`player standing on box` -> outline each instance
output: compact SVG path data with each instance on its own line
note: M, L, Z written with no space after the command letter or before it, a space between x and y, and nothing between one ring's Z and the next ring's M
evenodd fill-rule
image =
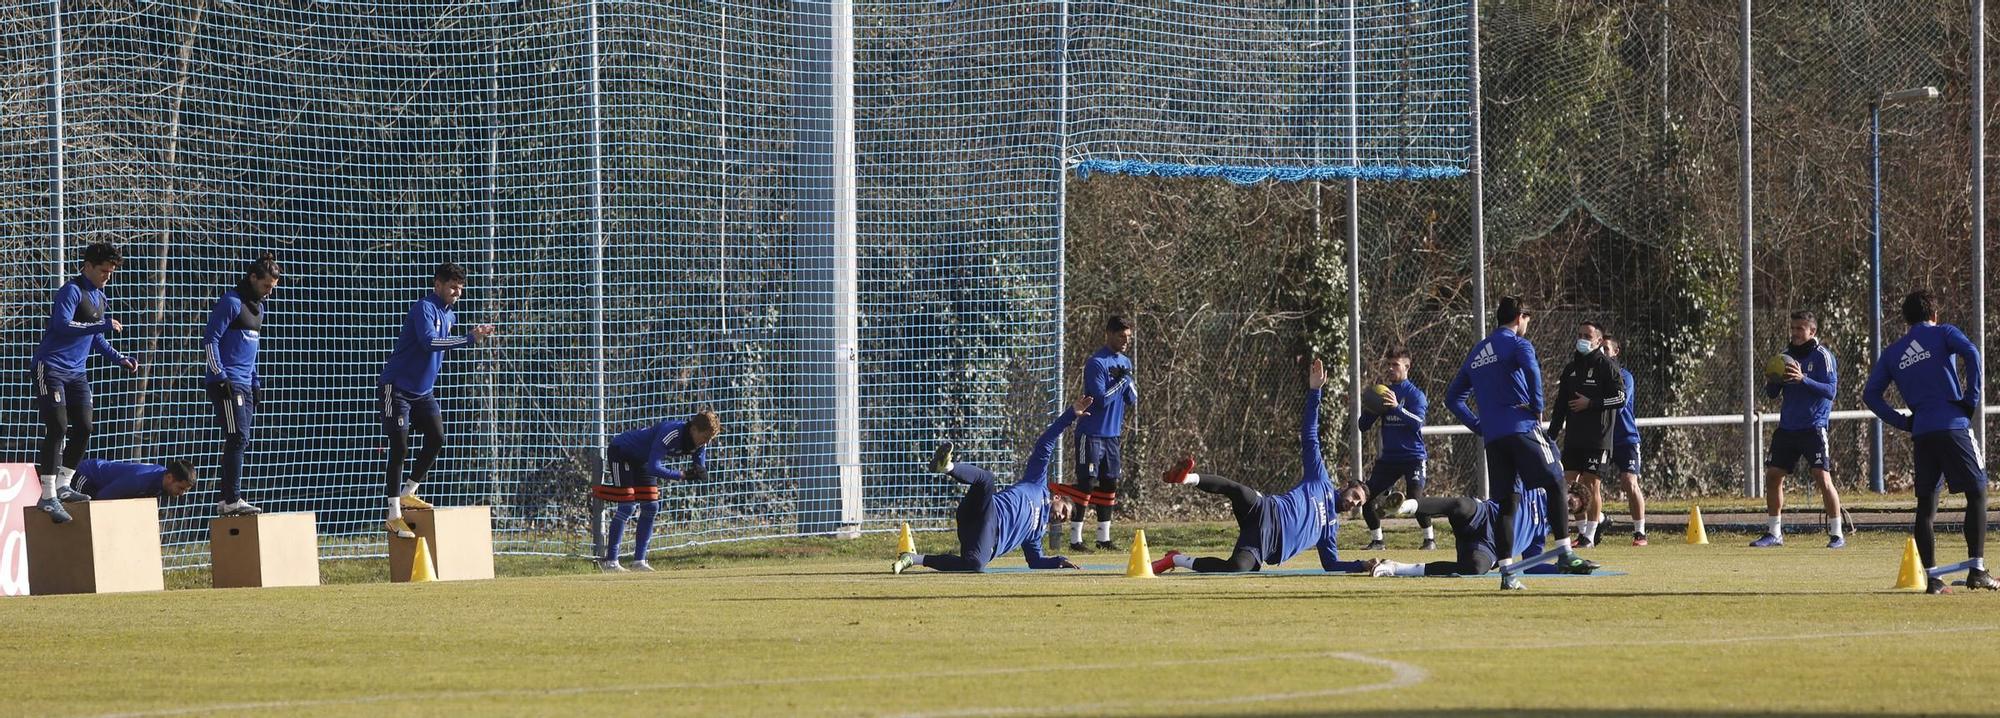
M1125 414L1137 405L1138 395L1131 359L1123 353L1130 347L1134 333L1133 323L1125 317L1114 315L1106 321L1103 345L1086 361L1083 370L1084 393L1093 399L1095 410L1079 419L1075 428L1076 484L1074 492L1058 485L1057 492L1093 508L1097 518L1096 549L1115 550L1119 548L1111 537L1111 521L1116 502L1117 485L1121 474L1121 433ZM1070 551L1086 551L1083 541L1084 514L1080 511L1070 522Z
M1569 533L1568 486L1547 436L1542 431L1539 418L1543 409L1542 378L1533 345L1523 337L1532 317L1516 296L1502 297L1494 315L1498 327L1470 351L1464 364L1447 389L1447 406L1468 428L1483 437L1490 494L1501 507L1501 521L1495 524L1495 548L1504 568L1527 538L1514 536L1513 528L1520 505L1516 482L1522 491L1540 488L1546 492L1545 519L1557 537L1558 566L1576 569L1589 562L1572 552ZM1503 578L1503 589L1519 589L1518 581ZM1467 403L1475 394L1481 408L1476 414Z
M92 400L86 374L87 358L94 351L131 372L137 372L137 361L115 351L104 336L122 330L122 323L109 317L103 288L124 260L118 248L108 243L95 243L86 248L79 274L56 290L41 340L29 366L36 404L44 429L37 459L42 496L35 507L48 513L54 523L65 523L72 519L62 503L88 501L89 497L69 485L86 450L92 430Z
M1632 373L1622 366L1622 341L1608 336L1604 341L1606 353L1615 361L1621 362L1619 371L1626 399L1618 414L1614 429L1611 465L1617 470L1627 496L1630 515L1633 522L1633 546L1646 546L1645 499L1639 480L1642 468L1640 442L1634 407L1635 382ZM1602 536L1601 523L1592 542Z
M404 519L403 509L429 509L432 505L416 497L417 490L444 446L444 432L441 411L432 392L447 350L472 346L495 333L493 325L477 325L467 335L454 335L455 313L449 307L463 295L466 277L463 267L448 261L435 269L432 289L410 307L394 348L378 379L379 416L389 441L385 480L387 503L386 530L402 539L416 536ZM426 440L406 483L403 479L403 467L408 451L408 433L413 424Z
M1618 414L1625 402L1621 368L1602 349L1604 333L1600 324L1587 321L1579 325L1572 358L1561 374L1549 429L1551 436L1562 438L1561 462L1565 479L1583 498L1586 518L1579 523L1576 544L1582 547L1594 546L1597 525L1602 519L1602 476L1610 462L1611 445Z
M903 553L892 565L892 572L899 575L917 565L945 572L983 572L994 559L1019 547L1031 569L1078 568L1064 556L1047 556L1041 551L1048 523L1059 523L1071 509L1071 501L1051 495L1047 471L1059 448L1063 432L1090 409L1094 401L1089 395L1080 396L1041 433L1035 442L1017 482L1005 488L996 488L996 475L976 465L954 461L954 447L948 441L935 448L927 469L968 485L968 492L960 500L955 515L960 554L933 554ZM1049 518L1042 515L1045 507L1051 511Z
M623 432L612 438L606 449L607 470L593 489L595 498L617 505L604 537L604 552L598 566L604 572L626 572L618 560L618 548L626 523L638 512L632 570L653 572L647 560L648 547L659 508L659 480L702 482L706 479L706 445L719 434L719 419L712 410L702 409L685 420L665 420L651 426ZM682 471L667 467L666 458L689 456L689 466Z
M244 275L233 289L225 290L210 311L202 341L205 358L205 389L224 439L219 469L218 512L221 516L255 515L263 511L240 497L239 488L245 454L262 396L257 361L262 326L266 316L265 303L280 282L280 269L273 254L267 252L246 267Z
M1811 313L1802 311L1791 314L1789 346L1766 367L1767 377L1765 392L1769 398L1783 396L1778 427L1773 432L1765 473L1768 525L1767 533L1749 545L1760 548L1783 546L1782 510L1784 505L1783 479L1795 471L1802 460L1808 465L1823 500L1829 535L1827 549L1844 548L1843 516L1839 496L1831 478L1827 428L1839 380L1833 353L1816 339L1816 319Z
M1970 570L1965 583L1968 588L1994 590L2000 586L1984 566L1983 553L1987 524L1987 481L1983 457L1972 439L1970 427L1983 386L1983 362L1979 350L1956 326L1939 324L1935 297L1922 289L1905 297L1901 312L1911 329L1876 358L1864 386L1864 402L1883 422L1912 435L1917 508L1914 534L1925 570L1936 568L1934 525L1941 486L1965 495L1967 505L1963 528ZM1888 405L1883 392L1893 383L1912 414L1905 415ZM1948 593L1942 577L1928 577L1927 593ZM1961 367L1966 375L1962 386L1958 374Z
M1385 384L1372 393L1365 411L1357 419L1359 430L1366 432L1380 420L1381 449L1370 471L1366 485L1368 497L1384 496L1400 479L1405 485L1405 494L1411 499L1425 496L1427 450L1421 433L1428 408L1428 398L1409 378L1411 359L1409 350L1398 347L1383 359L1382 378ZM1383 550L1385 546L1381 526L1381 512L1395 510L1397 506L1384 506L1372 499L1363 509L1363 517L1372 537L1365 550ZM1435 550L1435 535L1429 514L1417 517L1424 536L1421 550Z

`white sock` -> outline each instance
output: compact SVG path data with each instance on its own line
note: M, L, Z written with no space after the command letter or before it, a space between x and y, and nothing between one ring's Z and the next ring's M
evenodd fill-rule
M1188 486L1193 486L1199 483L1200 478L1198 474L1191 472L1187 474L1183 483Z
M1563 553L1569 553L1572 549L1571 539L1565 537L1557 540L1556 547L1558 549Z
M1111 539L1111 521L1108 520L1098 521L1096 533L1097 540L1101 542L1109 542Z
M1635 534L1642 534L1646 533L1645 526L1645 519L1636 519L1633 522Z
M1434 527L1423 527L1423 533L1425 540L1434 540L1435 536Z
M415 496L418 489L418 483L407 481L401 485L400 495L405 496Z
M404 518L399 498L395 497L387 498L388 510L388 518L392 520Z
M1587 539L1588 538L1594 536L1596 522L1587 520L1578 522L1578 535Z
M1392 562L1393 568L1393 575L1403 577L1421 577L1425 575L1425 568L1424 564L1418 563L1396 563Z
M41 485L41 499L45 500L54 499L56 494L57 480L56 475L41 475L39 478Z
M1976 557L1970 559L1972 570L1985 570L1985 563L1983 557Z
M1075 544L1082 543L1083 529L1083 523L1080 521L1073 521L1069 523L1070 531L1070 543Z
M1382 529L1377 528L1370 531L1371 540L1378 541L1383 540L1383 533Z
M925 559L925 555L918 553L913 553L912 557L911 565L921 565Z
M1833 537L1839 537L1844 535L1842 516L1836 515L1829 518L1829 535Z
M75 474L75 469L66 467L59 467L55 476L56 476L56 485L60 488L69 488Z
M1600 511L1594 518L1592 521L1593 526L1601 525L1606 522L1606 516Z
M1182 553L1177 553L1172 557L1173 565L1177 568L1188 569L1192 569L1194 558L1188 554Z
M1782 520L1782 516L1772 516L1768 518L1768 524L1767 533L1773 536L1781 539L1783 535Z

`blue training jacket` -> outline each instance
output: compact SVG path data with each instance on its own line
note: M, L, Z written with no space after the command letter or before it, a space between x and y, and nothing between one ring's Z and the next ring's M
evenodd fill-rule
M443 353L448 350L476 345L474 338L469 335L454 336L452 332L456 315L433 290L413 304L402 327L395 346L378 379L379 384L392 384L400 390L414 394L427 394L431 392L442 367Z
M1447 389L1447 406L1459 420L1489 443L1504 438L1538 430L1544 406L1541 370L1532 344L1506 327L1499 327L1475 346ZM1475 395L1480 408L1476 414L1467 403L1467 398Z
M689 456L693 466L705 468L706 446L694 448L685 428L686 421L669 419L650 426L626 431L613 437L610 443L612 458L621 461L642 463L647 473L664 480L680 480L685 477L682 471L668 467L665 462L669 457Z
M1090 414L1077 421L1077 431L1080 435L1096 437L1116 437L1121 435L1123 418L1126 412L1136 405L1138 398L1132 363L1129 357L1101 346L1085 363L1083 373L1084 392L1094 399Z
M203 334L206 381L211 384L225 381L245 389L260 387L257 364L262 322L266 314L263 301L246 302L237 287L225 291L212 307Z
M127 359L111 347L104 335L112 331L107 316L107 303L103 291L86 277L79 273L56 291L42 337L32 360L56 374L72 376L84 374L87 357L93 349L114 363L122 363Z
M1313 389L1307 391L1301 422L1302 477L1298 485L1286 494L1266 495L1261 501L1264 517L1256 548L1262 564L1281 564L1310 547L1318 548L1323 567L1330 571L1338 560L1335 536L1337 525L1334 486L1325 467L1319 434L1321 390Z
M1863 390L1863 398L1869 409L1888 424L1914 435L1950 430L1969 429L1976 403L1970 399L1982 391L1982 360L1978 350L1960 329L1951 325L1925 323L1910 327L1905 335L1890 345L1874 362ZM1885 399L1884 392L1893 381L1906 405L1913 415L1905 415L1891 407ZM1965 370L1966 380L1962 387L1952 359L1955 355Z
M1815 339L1799 346L1788 346L1784 353L1800 363L1803 377L1797 384L1788 384L1780 380L1768 381L1765 387L1767 397L1783 397L1778 428L1790 431L1802 431L1827 428L1838 385L1836 362L1834 354Z
M113 461L94 459L85 459L77 466L76 475L86 481L87 493L95 500L107 500L158 497L163 493L163 479L168 470L165 466L147 463Z
M1025 464L1019 481L992 494L987 508L994 531L992 545L977 547L982 555L964 557L984 565L1017 547L1021 549L1031 569L1060 569L1063 557L1045 555L1042 550L1047 521L1046 510L1049 498L1048 468L1060 445L1062 433L1079 419L1073 409L1066 410L1038 437Z
M1631 372L1621 367L1620 372L1624 389L1625 402L1619 411L1618 416L1613 428L1613 446L1635 446L1641 444L1637 425L1634 405L1635 387L1634 377Z
M1398 406L1380 417L1364 412L1357 420L1360 430L1366 433L1380 419L1382 425L1380 461L1401 463L1422 462L1427 458L1427 450L1421 433L1428 408L1428 397L1412 382L1405 380L1389 387L1398 399Z

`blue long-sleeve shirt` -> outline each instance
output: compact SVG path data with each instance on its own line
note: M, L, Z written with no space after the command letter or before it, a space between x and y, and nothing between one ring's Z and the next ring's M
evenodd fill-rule
M1123 418L1127 411L1136 406L1138 395L1130 357L1101 346L1086 362L1083 369L1084 392L1094 399L1090 414L1077 421L1077 431L1080 435L1098 437L1116 437L1121 435Z
M1617 418L1614 424L1613 437L1614 446L1635 446L1641 444L1636 421L1634 402L1635 382L1631 372L1621 367L1620 372L1624 390L1625 402L1619 410Z
M1062 434L1079 418L1073 409L1066 409L1037 439L1023 468L1020 480L1004 489L997 491L990 497L988 508L991 524L994 528L994 540L990 547L979 547L985 555L964 557L984 565L1019 546L1031 569L1061 568L1064 557L1045 555L1042 550L1047 520L1045 513L1049 498L1048 469L1059 447Z
M1262 564L1282 564L1311 546L1319 550L1323 568L1330 571L1339 570L1335 534L1337 527L1334 486L1325 467L1319 431L1322 390L1312 389L1307 392L1301 422L1302 477L1298 485L1284 494L1268 495L1262 499L1260 509L1264 515L1256 545ZM1252 536L1239 538L1239 545Z
M683 421L668 419L650 426L622 432L612 438L610 447L613 459L642 463L645 471L659 479L676 481L685 478L681 470L671 468L665 463L669 458L685 456L690 458L691 465L705 469L706 446L695 447Z
M74 376L84 373L88 356L93 350L114 363L123 364L127 359L111 347L104 335L111 331L105 295L98 286L85 276L78 275L67 282L55 293L42 337L32 360L57 374Z
M83 480L86 491L94 500L107 500L158 497L163 493L163 479L167 472L167 467L148 463L110 461L95 459L83 459L76 469L77 476Z
M1766 383L1765 394L1772 398L1783 397L1780 412L1779 428L1790 431L1802 431L1829 427L1829 417L1837 391L1838 377L1835 356L1815 339L1801 345L1787 347L1784 353L1800 363L1803 377L1798 383L1787 383L1777 379Z
M393 351L381 372L378 383L395 385L400 390L414 394L426 394L432 391L442 366L443 353L452 349L476 345L476 339L470 335L452 335L456 314L433 290L413 304L402 327Z
M1544 405L1541 373L1533 345L1507 327L1500 327L1475 346L1447 389L1447 406L1468 428L1480 434L1486 443L1538 430ZM1467 403L1467 398L1475 395L1480 408L1476 414Z
M1399 404L1379 418L1382 424L1380 460L1390 462L1423 462L1427 457L1427 450L1421 434L1428 408L1428 398L1414 383L1406 379L1390 387ZM1367 432L1377 421L1378 417L1364 412L1357 420L1360 431Z
M1905 335L1887 347L1872 366L1863 390L1864 401L1870 410L1887 424L1915 435L1969 428L1976 403L1970 399L1983 390L1983 372L1980 353L1961 330L1951 325L1925 323L1911 327ZM1887 403L1883 393L1892 382L1896 385L1905 405L1911 409L1912 415L1903 415ZM1962 386L1952 359L1956 355L1967 376Z
M261 383L257 370L257 358L265 309L263 301L250 302L243 299L240 289L234 288L225 291L212 307L203 334L206 382L213 383L225 381L246 389L258 387Z

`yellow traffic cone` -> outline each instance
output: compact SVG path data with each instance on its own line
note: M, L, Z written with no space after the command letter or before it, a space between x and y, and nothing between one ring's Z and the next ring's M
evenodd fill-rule
M902 523L899 537L897 550L899 555L905 553L914 553L916 550L912 532L908 523Z
M431 555L425 538L420 536L416 540L415 552L413 556L409 582L430 582L436 580L436 574Z
M1705 545L1709 543L1699 506L1692 509L1687 526L1685 537L1686 543L1692 545Z
M1136 530L1126 573L1127 578L1155 578L1152 568L1152 561L1143 530Z
M1924 590L1926 586L1926 575L1920 559L1916 540L1912 537L1907 540L1906 546L1893 589L1902 589Z

